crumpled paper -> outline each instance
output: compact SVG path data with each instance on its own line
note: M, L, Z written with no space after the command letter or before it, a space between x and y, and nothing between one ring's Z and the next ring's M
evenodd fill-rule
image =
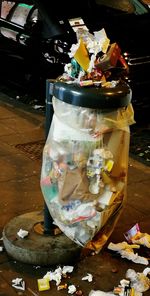
M134 253L133 249L139 249L140 246L138 245L129 245L128 243L124 242L115 244L111 242L110 244L109 242L108 249L115 251L116 251L120 254L122 258L125 258L134 262L135 263L147 265L149 264L148 260L144 257L138 255L138 253Z
M83 277L82 280L87 280L88 282L92 282L93 278L92 274L89 274L88 272L87 276Z
M99 290L95 291L96 290L91 290L89 294L89 296L115 296L115 294L111 292L104 292Z
M131 284L131 288L132 286L135 290L136 291L141 293L146 291L149 290L150 286L150 279L142 273L136 272L136 271L132 269L128 269L126 273L126 276L129 280L130 278Z
M125 279L121 279L117 287L114 287L114 290L109 292L105 292L100 290L91 290L89 294L89 296L113 296L117 295L122 296L128 295L137 296L142 296L143 294L143 292L148 291L150 288L150 279L146 276L149 272L150 274L150 268L145 268L142 273L136 272L136 271L132 269L128 269L126 272L126 277Z
M97 31L92 34L87 30L82 28L80 28L76 31L77 43L72 45L68 54L71 59L71 62L65 65L63 74L60 79L66 80L67 84L70 80L72 84L74 82L78 83L82 82L81 86L91 85L99 83L103 87L115 87L111 81L108 82L106 81L109 75L107 70L111 69L117 66L117 64L125 70L128 71L128 66L124 58L121 54L121 50L116 42L110 45L110 39L108 38L104 28L99 31ZM118 80L116 79L116 85Z
M28 234L29 232L25 230L21 229L17 232L17 235L21 238L26 238L24 237L28 236Z
M21 278L15 278L17 279L13 279L12 282L12 287L13 287L20 290L25 291L25 281Z
M76 292L76 288L75 285L71 285L69 286L68 287L68 294L74 294Z
M54 280L55 281L57 286L61 283L62 277L64 275L67 273L71 273L72 272L74 267L72 266L64 266L62 269L59 265L59 267L53 271L50 271L45 274L43 278L47 278L50 281Z

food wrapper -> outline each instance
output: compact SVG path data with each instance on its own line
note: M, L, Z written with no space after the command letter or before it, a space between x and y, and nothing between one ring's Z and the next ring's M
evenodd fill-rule
M139 224L137 222L132 228L127 231L124 235L128 242L133 243L138 243L136 244L142 245L148 248L150 248L150 235L147 233L142 233L140 230Z
M108 54L106 54L97 62L97 66L99 65L101 69L102 70L104 71L116 66L118 59L120 58L121 50L118 45L117 43L112 43L114 44L111 44L109 49L107 53Z
M44 278L40 279L37 280L38 284L38 290L41 291L45 291L50 289L50 284L48 279Z
M121 108L117 110L110 110L104 111L97 109L93 109L85 108L68 104L53 97L52 104L53 102L54 113L51 126L49 132L43 151L43 158L41 174L41 189L47 206L55 224L72 240L81 246L99 252L111 234L120 215L126 196L126 187L128 163L129 137L130 132L129 125L134 122L132 108Z
M90 58L89 60L88 52L85 45L84 44L83 40L81 38L80 41L79 46L76 52L75 53L74 58L82 68L83 68L86 72L89 66Z

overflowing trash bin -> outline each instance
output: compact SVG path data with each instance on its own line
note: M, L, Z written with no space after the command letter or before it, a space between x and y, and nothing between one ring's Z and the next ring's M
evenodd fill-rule
M42 192L48 209L55 223L62 231L67 236L79 245L99 252L112 232L121 212L126 196L129 145L130 139L130 132L129 125L134 123L134 114L131 102L132 92L124 77L128 71L127 64L121 53L121 49L116 42L111 44L104 28L93 35L87 29L79 28L76 33L77 39L77 44L72 45L68 54L71 59L69 63L64 66L64 73L55 80L50 82L48 87L51 95L54 113L43 152L43 158L40 183Z
M103 88L93 87L83 88L79 85L58 81L53 82L53 96L52 101L54 113L51 125L45 146L43 152L43 159L41 175L41 187L44 197L46 203L54 222L62 231L67 236L78 244L99 251L106 242L109 236L112 232L115 224L120 215L123 204L126 198L129 144L130 136L129 125L133 123L133 111L131 103L132 91L126 83L120 83L116 87L101 89Z

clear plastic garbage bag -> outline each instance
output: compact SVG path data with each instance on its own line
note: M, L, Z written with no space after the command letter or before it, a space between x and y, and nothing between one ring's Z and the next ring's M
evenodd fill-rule
M40 183L42 192L49 211L55 223L62 231L65 235L78 244L85 247L99 251L107 240L113 229L118 217L126 197L126 188L128 164L128 159L130 132L129 125L134 122L132 104L127 107L114 110L104 110L85 108L72 105L61 101L53 97L54 114L48 136L43 151L43 158Z

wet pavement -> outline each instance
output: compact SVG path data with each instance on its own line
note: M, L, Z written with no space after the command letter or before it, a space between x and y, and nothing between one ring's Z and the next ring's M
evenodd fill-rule
M1 93L0 112L0 146L1 144L0 155L1 172L0 179L1 196L0 203L0 235L2 235L3 228L13 217L34 211L43 211L43 197L40 188L40 176L42 159L31 158L28 154L20 150L17 145L25 144L36 141L44 141L45 137L45 118L44 114L38 112L29 106L13 100ZM120 242L125 240L123 234L136 223L139 223L141 232L145 232L150 233L150 194L149 190L150 176L150 170L149 166L130 157L129 161L128 184L128 198L118 222L108 242L100 253L87 256L79 257L74 265L74 269L69 278L64 278L61 283L74 284L78 290L83 290L83 295L88 296L91 290L95 290L112 291L125 276L127 269L132 268L140 273L147 266L134 263L125 259L121 259L119 255L108 250L107 246L110 241L115 243ZM0 295L6 296L23 295L29 296L46 295L68 295L67 289L58 291L54 281L50 282L51 288L47 291L38 292L37 279L43 278L47 271L53 270L58 266L47 266L43 267L19 262L10 257L4 249L0 254ZM25 291L19 290L12 287L12 280L16 278L22 278L25 282ZM88 273L93 274L93 282L82 281L82 278ZM146 248L140 248L143 256L150 258L149 250ZM145 296L150 295L150 290L144 293ZM0 245L3 246L3 241L0 239Z
M147 165L148 166L150 166L150 124L147 123L146 125L144 124L138 125L136 124L131 127L131 133L130 150L130 155L137 160Z

